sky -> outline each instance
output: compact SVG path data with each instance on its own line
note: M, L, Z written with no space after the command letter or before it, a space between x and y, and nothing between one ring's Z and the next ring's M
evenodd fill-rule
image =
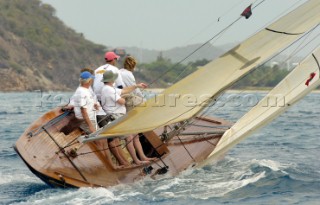
M56 16L64 22L69 27L80 33L84 34L85 38L95 43L101 44L109 47L136 47L154 50L165 50L177 47L182 47L187 45L206 42L238 18L244 9L251 4L254 8L252 16L247 20L244 18L239 21L220 37L210 42L217 46L232 43L241 42L281 16L308 0L160 0L61 0L42 0L42 2L52 5L56 10Z

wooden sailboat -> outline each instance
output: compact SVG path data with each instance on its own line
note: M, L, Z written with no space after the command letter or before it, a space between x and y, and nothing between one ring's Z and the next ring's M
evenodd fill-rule
M201 113L210 102L214 101L231 85L253 69L270 58L278 52L296 41L320 22L320 2L316 0L310 0L298 8L262 30L228 52L154 97L147 100L145 104L135 108L122 117L88 136L84 136L82 131L76 125L72 112L58 108L51 110L38 119L23 133L14 146L16 151L33 173L49 185L56 187L106 187L124 183L132 183L148 177L155 180L163 177L176 175L186 169L197 166L202 166L213 161L217 160L233 146L259 128L265 125L320 84L318 58L320 58L320 50L316 51L304 61L277 86L256 106L234 124L221 119L205 117ZM144 150L148 157L157 157L155 161L142 165L134 165L127 167L119 167L110 152L106 138L126 135L133 134L140 137ZM285 105L273 107L264 106L266 101L277 93L285 97L276 99L276 102ZM310 80L306 86L306 79ZM314 74L311 80L310 73Z

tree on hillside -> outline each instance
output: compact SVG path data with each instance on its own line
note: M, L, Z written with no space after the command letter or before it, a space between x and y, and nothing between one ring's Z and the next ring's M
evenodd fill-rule
M247 75L233 86L233 88L237 88L254 87L273 87L279 83L289 72L288 70L281 68L278 66L272 66L274 67L266 66L261 66L252 72Z

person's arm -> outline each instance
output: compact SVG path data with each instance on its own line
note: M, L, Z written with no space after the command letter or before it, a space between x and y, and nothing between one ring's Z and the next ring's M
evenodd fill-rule
M142 92L139 88L138 88L134 90L134 92L136 95L141 97L144 98L144 96Z
M83 117L83 118L87 124L89 128L89 129L91 132L95 132L96 131L94 126L90 119L89 118L87 111L87 109L83 107L81 107L81 109L80 107L81 113Z
M119 104L122 105L124 105L126 101L125 100L122 96L121 98L121 94L123 90L124 89L121 89L115 88L115 92L113 96L113 101L114 101Z
M123 77L123 81L126 83L126 86L132 86L137 84L134 76L132 72L131 71L127 71L126 73L125 71L126 77L126 78ZM138 88L133 91L134 94L143 98L144 97L140 89ZM125 82L124 79L125 79L127 80Z
M125 103L125 99L123 98L119 98L116 102L121 105L124 105Z
M135 85L127 87L126 87L122 89L121 94L127 94L133 91L137 88L146 88L147 86L147 85L143 83L140 83Z

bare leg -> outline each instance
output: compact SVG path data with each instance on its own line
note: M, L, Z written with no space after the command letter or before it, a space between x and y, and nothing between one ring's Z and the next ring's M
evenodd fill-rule
M125 166L129 166L130 164L127 159L127 158L124 153L121 147L120 139L118 138L116 138L116 142L118 146L117 145L117 150L119 154L119 155L123 160L124 161L126 162Z
M146 156L145 155L143 151L143 149L139 139L139 136L134 137L132 136L134 144L134 146L141 160L146 161L151 161L157 159L155 158L149 158Z
M127 144L127 148L135 164L140 165L148 162L145 161L142 161L137 158L136 151L134 147L133 140L133 136L129 135L131 136L129 136L126 138Z
M110 150L111 152L115 157L121 166L122 165L128 166L129 164L129 163L123 155L122 151L120 150L119 149L119 144L120 146L119 139L117 138L113 140L114 141L109 142Z
M100 147L103 147L103 142L99 141L95 141L93 142L96 146Z

